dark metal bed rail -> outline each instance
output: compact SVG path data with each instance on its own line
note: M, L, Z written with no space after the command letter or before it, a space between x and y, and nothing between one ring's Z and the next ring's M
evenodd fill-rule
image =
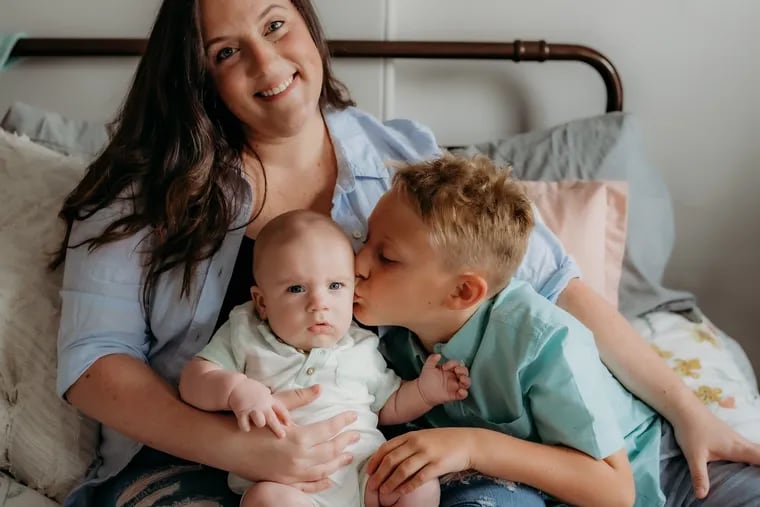
M516 62L525 61L543 62L548 61L578 61L588 64L600 74L605 85L607 98L606 112L621 111L623 106L623 93L621 79L614 66L603 54L586 46L571 44L556 44L543 41L484 42L407 41L332 40L328 42L331 54L336 57L357 58L449 59L511 60ZM11 51L11 56L28 57L79 57L102 56L141 56L148 41L141 39L34 38L20 39Z

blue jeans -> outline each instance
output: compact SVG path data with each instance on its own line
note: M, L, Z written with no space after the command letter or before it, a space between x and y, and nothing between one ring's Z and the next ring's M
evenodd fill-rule
M545 494L531 487L482 475L476 472L467 471L448 475L441 478L441 498L440 507L543 507L556 504L551 502Z

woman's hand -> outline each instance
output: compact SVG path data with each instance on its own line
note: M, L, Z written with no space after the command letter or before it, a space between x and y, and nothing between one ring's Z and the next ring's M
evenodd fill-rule
M428 481L448 473L471 469L470 449L474 447L472 440L474 438L470 428L437 428L410 432L394 438L383 444L368 462L368 472L370 476L367 487L374 491L379 489L382 494L389 495L395 492L399 494L407 494Z
M713 461L722 460L745 463L753 465L760 465L760 444L752 443L737 433L727 424L706 408L700 404L701 409L693 410L691 416L684 418L680 423L672 422L676 438L689 466L696 498L701 499L708 495L710 486L707 463Z
M252 480L269 480L289 485L310 493L320 491L332 486L329 476L340 468L350 463L353 458L351 454L344 452L346 447L358 441L360 435L355 431L342 431L357 419L354 412L345 412L324 421L302 426L294 425L289 426L284 437L279 439L268 429L252 428L250 432L236 432L239 437L229 444L236 453L235 461L242 466L230 471ZM314 400L319 394L318 385L305 389L299 389L275 394L274 397L290 411Z

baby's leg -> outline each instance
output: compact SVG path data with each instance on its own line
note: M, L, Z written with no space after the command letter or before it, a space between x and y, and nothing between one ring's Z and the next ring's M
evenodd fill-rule
M296 507L313 507L313 503L309 496L301 491L293 487L273 482L259 482L250 486L241 499L240 507L279 507L283 506Z

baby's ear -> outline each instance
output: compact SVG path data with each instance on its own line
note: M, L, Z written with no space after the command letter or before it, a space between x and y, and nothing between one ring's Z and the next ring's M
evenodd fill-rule
M252 286L250 291L253 303L258 317L262 320L266 320L266 306L264 301L264 297L262 291L256 286Z
M453 310L465 310L479 303L487 298L488 290L488 283L480 274L469 272L463 274L458 277L456 285L453 289L448 298L448 307Z

